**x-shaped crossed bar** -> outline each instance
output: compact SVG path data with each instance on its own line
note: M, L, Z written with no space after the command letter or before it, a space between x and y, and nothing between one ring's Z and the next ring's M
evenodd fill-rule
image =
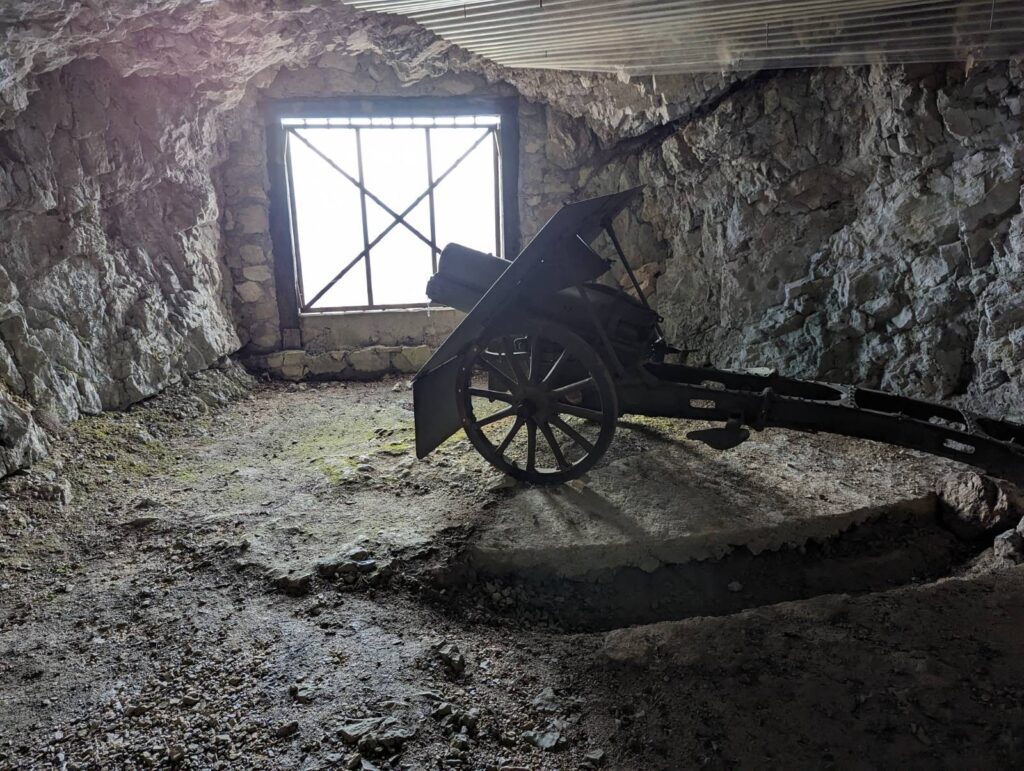
M339 281L356 265L369 255L372 248L378 244L400 223L431 248L434 253L439 253L440 249L434 241L425 236L405 219L419 204L486 139L494 134L495 128L490 126L472 145L449 166L447 170L431 182L425 191L421 194L401 213L397 213L356 178L347 172L315 146L295 128L287 128L287 135L293 136L305 145L327 164L393 217L393 221L355 257L309 301L303 307L303 311L308 311Z

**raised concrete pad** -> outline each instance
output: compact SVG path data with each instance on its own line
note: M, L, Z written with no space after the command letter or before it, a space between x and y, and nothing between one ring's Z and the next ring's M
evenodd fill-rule
M492 574L527 573L537 577L592 578L608 570L631 566L651 572L664 565L719 558L742 546L754 553L826 538L889 510L928 518L935 510L931 490L936 478L958 464L867 441L774 429L757 435L731 451L719 452L685 437L686 432L708 424L685 421L632 419L620 427L606 460L585 479L554 488L520 486L495 505L469 553L476 568Z

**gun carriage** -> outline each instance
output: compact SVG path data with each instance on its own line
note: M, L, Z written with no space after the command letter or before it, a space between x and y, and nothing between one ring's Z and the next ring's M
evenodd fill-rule
M516 478L535 483L560 483L584 474L602 457L612 440L619 417L630 414L722 422L721 426L691 431L687 436L721 450L738 445L753 431L775 426L811 432L822 431L889 443L958 460L1019 483L1024 482L1024 425L864 387L796 380L770 372L724 370L665 362L666 354L681 352L664 341L658 314L649 306L613 228L613 220L637 194L639 188L564 206L514 260L508 261L451 243L441 254L438 271L427 284L430 299L468 313L416 376L413 381L417 456L422 458L461 428L477 451L495 467ZM590 247L603 230L638 295L596 282L613 266Z

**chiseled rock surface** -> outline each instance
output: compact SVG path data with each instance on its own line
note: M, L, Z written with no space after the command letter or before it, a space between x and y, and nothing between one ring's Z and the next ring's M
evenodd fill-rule
M965 74L963 66L889 67L780 72L735 95L640 158L635 179L648 185L642 214L668 246L669 257L658 280L659 307L672 337L698 349L698 355L724 366L771 366L793 376L878 385L897 392L937 399L957 399L988 412L1024 415L1024 221L1021 211L1021 172L1024 149L1021 62L987 64Z
M14 393L63 420L127 405L153 394L186 372L202 369L237 347L237 338L221 297L218 210L210 174L210 128L189 104L189 93L166 82L135 77L119 78L103 62L78 62L38 80L38 90L11 130L0 135L0 301L0 381Z
M28 465L44 456L46 452L46 436L34 420L29 409L0 388L0 477L4 476Z

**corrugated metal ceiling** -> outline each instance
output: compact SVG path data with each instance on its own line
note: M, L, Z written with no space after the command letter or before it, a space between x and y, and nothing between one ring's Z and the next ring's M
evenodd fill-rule
M1006 58L1024 54L1024 0L670 0L349 0L349 4L363 9L408 16L447 40L507 66L650 74L856 64L876 62L924 62Z

